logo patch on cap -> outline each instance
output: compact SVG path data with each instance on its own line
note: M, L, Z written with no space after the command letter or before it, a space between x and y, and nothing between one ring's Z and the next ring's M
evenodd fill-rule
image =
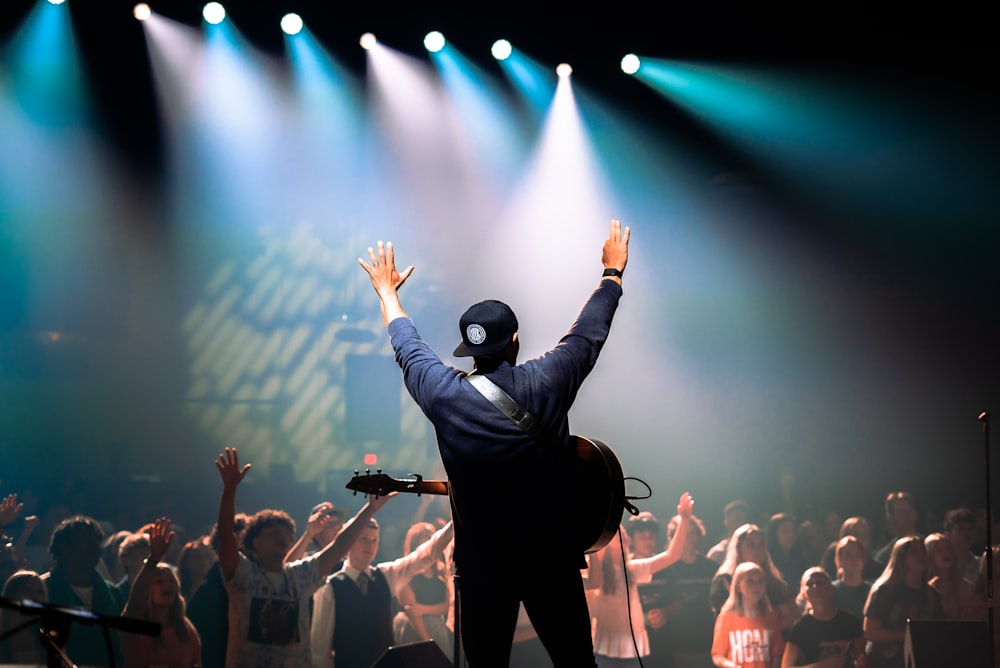
M466 329L466 335L469 342L474 345L482 344L486 339L486 331L480 324L470 324Z

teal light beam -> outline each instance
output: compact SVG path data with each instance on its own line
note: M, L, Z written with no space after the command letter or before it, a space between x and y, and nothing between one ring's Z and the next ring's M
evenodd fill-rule
M910 222L929 221L958 214L978 219L989 207L977 168L984 157L961 117L924 94L857 78L850 80L812 72L808 78L799 73L644 58L636 78L704 122L710 128L797 187L857 214L888 216L906 215Z
M435 64L464 130L476 151L477 162L508 185L516 175L516 171L526 157L530 132L526 125L517 123L518 117L509 98L486 72L476 66L448 43L441 51L431 54L431 59Z
M557 77L553 68L543 66L515 47L508 58L499 63L504 73L520 93L529 110L539 119L543 118L547 112L556 89Z
M90 110L71 22L68 5L54 5L44 0L39 0L5 51L3 60L8 61L12 77L14 98L25 114L36 123L52 130L75 125L89 118Z

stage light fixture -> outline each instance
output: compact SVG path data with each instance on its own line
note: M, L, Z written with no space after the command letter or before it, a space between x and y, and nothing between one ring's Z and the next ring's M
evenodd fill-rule
M572 73L572 67L566 63L562 63L556 67L556 72L559 78L568 78Z
M509 41L505 39L499 39L492 44L491 51L494 58L499 61L507 60L512 53L512 47Z
M303 28L303 21L299 15L295 13L288 13L282 17L280 24L282 31L288 35L297 35Z
M442 33L438 31L432 31L425 36L424 41L424 45L427 50L433 53L436 53L440 51L444 48L446 42Z
M639 70L641 63L639 58L634 54L628 54L621 59L621 68L624 73L630 75L634 74Z
M146 3L137 3L133 10L133 14L136 19L140 21L145 21L151 17L151 7Z
M203 13L203 17L206 22L213 25L216 25L222 22L226 16L226 12L223 6L217 2L209 2L204 6Z
M359 41L361 47L366 50L369 50L375 46L377 42L377 40L374 34L370 32L365 32L361 37Z

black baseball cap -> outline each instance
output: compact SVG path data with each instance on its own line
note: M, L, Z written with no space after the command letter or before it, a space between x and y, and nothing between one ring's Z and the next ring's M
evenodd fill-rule
M511 341L518 328L517 318L508 305L496 300L486 300L469 307L461 317L459 323L462 340L453 353L455 357L486 356L494 354L504 349Z

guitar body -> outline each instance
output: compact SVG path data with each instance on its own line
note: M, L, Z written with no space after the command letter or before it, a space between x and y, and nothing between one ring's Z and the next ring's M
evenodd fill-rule
M581 462L580 511L583 519L581 540L585 553L593 553L604 547L618 531L624 510L625 496L624 477L620 462L612 449L600 440L576 436L577 444L577 452Z
M580 473L578 506L581 519L581 547L585 553L595 552L606 546L618 530L624 510L625 498L624 477L620 462L611 448L601 441L574 435L581 464ZM394 492L445 495L449 494L447 481L423 480L421 476L415 474L409 479L393 479L379 470L374 474L367 472L363 475L357 473L347 485L352 491L381 496Z

